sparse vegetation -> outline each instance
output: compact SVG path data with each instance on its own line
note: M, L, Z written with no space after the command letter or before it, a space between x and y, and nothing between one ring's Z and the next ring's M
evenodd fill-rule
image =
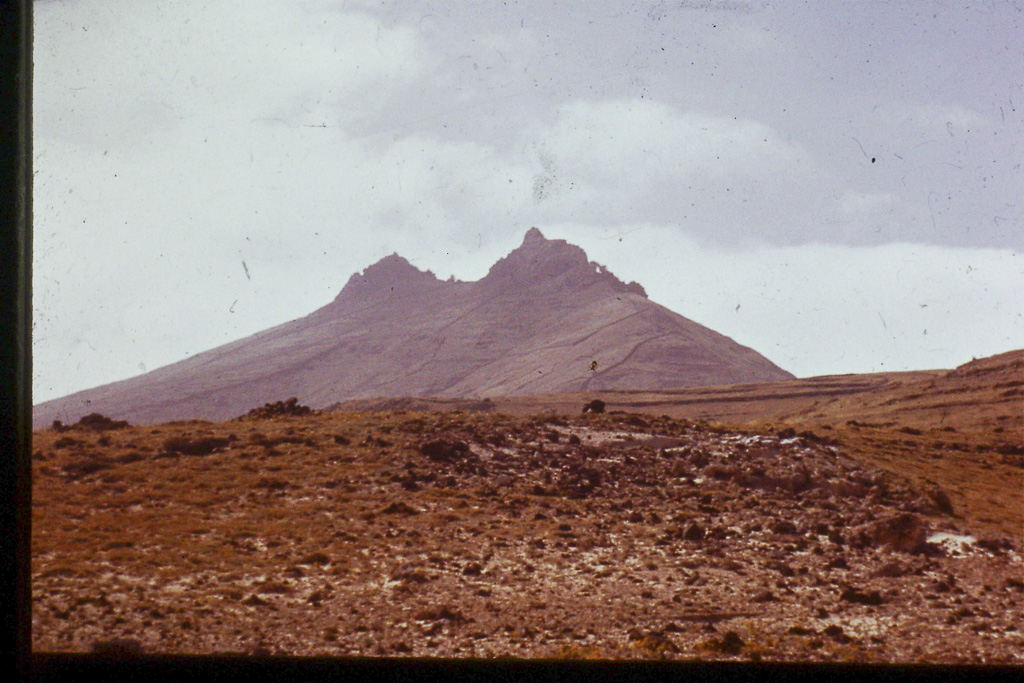
M146 652L284 651L297 654L356 654L673 659L747 659L769 661L1018 661L1024 639L1013 619L1022 607L1020 534L1011 530L1020 505L1019 469L999 463L999 434L921 426L915 435L876 418L809 429L776 423L733 425L627 413L513 416L497 413L310 413L301 416L123 428L98 434L64 426L35 433L33 535L34 645L37 649L90 651L99 643L135 639ZM918 529L976 534L979 540L962 551L929 544ZM947 461L974 477L972 487L945 483ZM936 461L926 453L952 439L962 446ZM1003 507L979 507L983 494ZM984 459L994 470L970 467Z

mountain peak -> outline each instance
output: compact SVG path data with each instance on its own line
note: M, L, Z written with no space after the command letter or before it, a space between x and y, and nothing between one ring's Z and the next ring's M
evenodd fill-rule
M633 293L646 297L646 293L638 283L624 284L602 265L590 261L583 249L562 239L546 239L538 228L532 226L526 233L520 246L492 266L484 282L499 282L506 287L511 285L516 287L549 286L580 288L600 283L610 285L614 291Z
M412 289L438 283L439 281L431 271L420 271L406 259L396 253L393 253L368 267L361 273L353 274L335 300L352 295L366 297L378 292L390 293Z
M535 227L531 227L526 233L521 246L527 246L538 245L549 242L544 236L539 229Z
M614 389L649 390L701 385L763 382L793 378L764 357L649 300L638 283L623 283L603 266L589 260L582 249L561 239L548 240L535 228L527 232L521 245L495 264L485 278L472 282L442 281L394 253L353 275L332 303L300 318L137 377L58 399L34 408L33 423L41 427L57 419L67 423L97 411L119 420L154 422L176 419L226 419L283 396L295 396L315 409L346 399L411 396L474 397Z
M575 269L591 269L585 253L582 249L563 240L550 240L545 238L538 228L532 227L527 232L520 246L494 264L485 279L542 280L553 278Z

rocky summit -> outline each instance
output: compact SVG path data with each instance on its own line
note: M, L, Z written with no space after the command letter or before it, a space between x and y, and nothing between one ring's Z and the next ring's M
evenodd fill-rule
M346 400L401 396L482 398L600 390L648 390L786 380L793 377L756 352L649 300L641 284L622 282L603 266L588 260L583 250L565 241L548 239L532 227L519 247L493 265L485 277L475 282L443 281L394 253L351 277L334 301L309 315L131 379L80 392L35 406L32 419L37 428L58 419L68 423L95 412L140 424L194 418L218 420L238 416L259 405L291 396L316 409Z

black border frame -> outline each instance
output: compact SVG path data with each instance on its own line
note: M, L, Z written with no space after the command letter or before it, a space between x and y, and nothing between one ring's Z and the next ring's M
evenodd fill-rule
M31 651L31 420L32 398L31 328L32 202L33 152L32 146L33 0L0 0L0 199L0 414L0 482L2 489L3 556L8 560L4 577L4 614L14 616L7 619L0 650L10 664L5 668L20 680L108 679L126 681L180 680L186 678L278 680L298 676L305 680L335 680L346 674L404 680L408 678L461 678L492 683L509 680L688 680L775 680L808 675L855 680L898 677L902 680L961 680L974 674L1019 674L1020 666L869 665L817 665L740 662L568 661L560 660L428 660L412 658L303 658L262 656L189 656L157 655L118 657Z
M31 435L31 297L32 137L32 0L4 0L0 5L0 172L0 277L3 293L0 297L0 462L3 501L0 525L3 529L4 557L14 559L5 565L4 586L6 625L2 650L6 658L14 659L6 668L23 680L28 675L31 639L30 570L31 474L30 463Z

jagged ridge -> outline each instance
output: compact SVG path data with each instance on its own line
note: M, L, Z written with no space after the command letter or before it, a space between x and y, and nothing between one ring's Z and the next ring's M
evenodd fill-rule
M135 422L151 422L187 418L222 419L240 415L257 406L293 395L313 409L352 399L404 396L466 397L475 398L605 389L657 389L784 380L793 377L754 351L648 300L639 283L625 284L604 267L588 260L584 250L563 240L549 240L533 227L518 248L494 264L486 276L477 282L442 281L394 253L351 277L332 303L307 316L129 380L93 389L35 407L34 424L44 425L56 418L69 423L92 411Z

